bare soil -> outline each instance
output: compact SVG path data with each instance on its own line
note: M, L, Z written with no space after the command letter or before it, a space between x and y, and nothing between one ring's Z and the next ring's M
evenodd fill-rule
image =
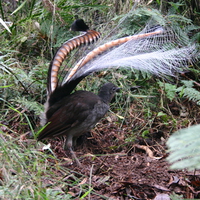
M182 199L200 199L200 171L175 170L171 170L167 158L167 151L166 142L171 134L180 128L187 127L191 125L200 123L200 108L194 103L186 101L181 103L174 102L168 105L169 110L177 122L173 127L173 121L168 120L167 125L163 121L155 117L153 122L150 127L144 117L142 117L141 110L135 108L136 104L130 106L131 111L130 116L124 123L120 123L110 114L100 122L96 126L90 133L80 137L74 150L82 166L80 168L71 158L70 153L63 150L63 143L62 139L50 140L51 144L51 148L59 160L59 164L67 170L70 175L60 174L63 172L56 171L59 177L61 176L64 181L68 183L69 187L64 189L63 193L69 193L76 199L85 193L80 189L86 185L91 187L90 199L95 200L101 199L118 200L127 200L131 199L144 200L152 199L157 200L169 200L172 194L180 195ZM141 136L141 129L148 129L149 133ZM16 133L20 125L16 121L12 123L13 130L17 123ZM48 161L57 167L58 161L52 159ZM45 175L43 178L45 183ZM70 184L74 182L78 184ZM16 135L11 136L16 137Z
M72 174L77 177L79 173L85 177L82 184L89 183L93 189L93 192L90 197L92 199L107 199L122 200L135 199L139 200L154 199L163 199L165 200L170 199L169 195L174 194L180 195L185 199L200 199L200 171L195 171L189 172L185 170L179 171L170 170L170 164L166 161L167 155L167 148L165 145L169 135L164 132L168 132L168 129L162 130L165 126L160 126L160 131L156 128L152 128L152 132L148 138L148 139L138 136L132 141L127 142L124 138L127 138L127 134L131 134L131 130L130 126L118 127L117 123L110 123L105 119L89 134L79 139L80 146L79 144L75 150L77 156L83 166L78 167L75 161L70 160L70 155L68 156L63 152L62 145L62 141L53 142L52 146L58 157L63 161L63 165L70 169ZM81 192L79 187L69 187L69 191L75 198Z

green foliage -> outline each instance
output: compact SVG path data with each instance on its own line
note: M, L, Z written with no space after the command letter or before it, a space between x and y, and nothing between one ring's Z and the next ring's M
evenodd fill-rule
M183 80L185 81L181 81L184 85L180 87L179 86L176 90L180 95L181 96L188 98L190 100L196 102L199 106L200 104L200 92L193 88L194 84L194 81L187 81Z
M186 168L190 170L199 169L200 169L200 145L199 147L200 139L200 125L196 125L188 128L183 129L175 133L171 136L167 142L167 143L169 150L170 156L169 154L168 161L172 164L171 168L176 169L182 169Z
M166 93L166 97L168 98L172 101L176 96L176 91L177 87L178 86L167 83L162 82L158 82L159 86L164 89Z
M192 23L191 19L189 19L183 15L179 14L177 14L176 10L170 10L167 15L163 15L163 13L158 10L151 7L145 6L138 6L137 8L124 15L125 14L116 16L113 20L119 20L119 26L124 30L120 32L118 37L123 35L129 35L133 34L138 31L146 25L147 21L151 20L154 24L155 25L156 23L162 26L168 26L173 27L174 30L183 38L188 42L188 36L187 34L192 31L199 29L199 26L194 26ZM197 36L193 35L194 39Z
M193 199L187 199L183 198L183 195L172 194L174 195L170 195L170 199L173 200L184 200L182 199L187 200L195 200Z
M26 110L33 111L35 115L39 115L38 116L42 113L43 109L44 109L42 105L35 101L31 101L27 99L24 97L17 97L11 100L12 101L19 103L21 108L25 107Z
M94 193L91 187L86 184L80 183L86 178L79 173L77 178L74 174L74 172L65 167L62 167L62 163L56 158L50 154L44 154L39 151L40 147L40 143L36 144L35 140L29 140L29 142L23 141L18 138L8 137L7 135L0 131L1 136L0 139L0 150L1 154L0 159L0 195L2 199L43 199L47 200L74 199L74 198L68 191L68 187L73 187L80 188L81 193L77 196L81 199L88 197L90 193Z
M1 153L0 162L1 176L3 175L4 179L0 185L0 194L1 198L6 199L61 199L61 196L67 199L72 195L66 194L60 190L49 187L50 188L44 188L43 185L45 180L48 182L53 176L54 172L52 171L57 171L56 167L51 167L47 165L47 159L56 159L50 155L41 154L40 152L35 150L36 146L32 145L26 147L25 142L24 144L20 142L16 143L16 141L8 139L2 135L0 139L0 149ZM41 178L43 174L45 174L45 179ZM62 183L58 181L57 184L61 184ZM66 170L65 173L69 173Z
M193 89L195 81L182 80L181 83L183 83L183 85L179 87L176 86L178 85L173 85L169 83L167 83L159 82L160 87L164 89L166 92L166 97L170 99L172 101L177 95L175 94L179 94L180 97L184 97L189 99L191 101L196 102L199 106L200 104L200 92L194 88Z
M159 11L155 9L149 9L148 7L144 7L142 6L138 8L128 13L128 14L116 16L113 20L119 20L120 27L121 27L123 31L120 32L118 36L119 37L126 35L131 35L140 30L146 25L147 21L151 18L161 25L164 25L166 21L164 19Z
M22 94L27 96L27 98L31 98L31 95L33 95L32 98L37 99L35 98L40 98L41 92L45 91L44 78L45 73L46 74L47 70L41 66L35 66L29 71L27 68L26 70L22 68L17 60L9 58L10 54L6 54L8 55L0 56L0 68L1 74L0 72L1 86L10 85L10 87L2 87L3 92L1 97L6 100L11 99L15 99L18 95L20 99Z

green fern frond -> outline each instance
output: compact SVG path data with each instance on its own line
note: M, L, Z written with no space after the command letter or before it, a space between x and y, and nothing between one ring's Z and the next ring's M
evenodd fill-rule
M185 129L183 129L175 133L171 136L167 142L167 143L169 150L170 156L166 159L172 164L171 168L176 169L181 169L188 168L189 170L200 169L200 125L196 125Z
M163 89L165 90L167 98L169 98L171 101L175 98L176 94L176 89L177 89L176 85L174 85L167 83L162 82L158 82L159 86Z
M170 15L167 17L173 21L180 22L182 22L188 24L189 24L193 21L181 15L173 14Z
M125 15L119 15L113 18L113 20L119 20L120 27L124 30L119 32L117 37L118 37L125 35L123 34L130 35L134 34L140 30L141 30L141 24L145 25L148 20L151 19L157 22L157 24L164 25L166 24L166 20L158 10L153 8L149 9L148 7L138 7L138 8L132 11ZM140 21L139 25L138 22L138 21ZM123 22L123 23L120 22L124 21Z
M181 82L188 88L192 88L194 85L194 81L190 80L182 80Z
M176 90L178 93L179 91L180 96L186 97L187 98L192 101L196 102L199 106L200 104L200 92L193 88L194 82L195 81L190 81L182 80L184 81L180 81L185 85L180 87L179 86Z
M199 105L200 105L200 92L196 90L193 88L186 88L185 87L183 96L186 97L190 100L191 100L195 102Z
M42 105L35 101L30 101L28 100L24 97L17 97L11 100L14 101L21 105L22 109L24 107L25 109L30 111L34 111L35 115L40 115L42 113L43 109L43 105Z
M172 101L176 96L177 92L178 93L180 97L185 97L192 101L198 103L196 104L200 105L200 92L194 88L193 89L194 83L194 81L182 80L183 85L177 88L177 86L169 83L165 83L161 82L158 83L161 88L165 90L167 98L168 98Z

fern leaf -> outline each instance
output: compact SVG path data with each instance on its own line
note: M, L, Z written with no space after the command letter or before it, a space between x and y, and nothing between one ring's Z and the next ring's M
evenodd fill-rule
M34 111L36 115L40 115L41 114L43 110L43 106L37 102L35 101L30 101L25 98L26 97L23 97L19 98L21 97L17 97L14 99L12 100L15 101L21 104L21 107L25 107L26 109L30 111Z
M170 156L166 159L172 164L171 168L176 169L181 169L188 168L189 170L200 169L200 125L196 125L188 128L183 129L175 133L171 136L167 142L167 143L169 150Z

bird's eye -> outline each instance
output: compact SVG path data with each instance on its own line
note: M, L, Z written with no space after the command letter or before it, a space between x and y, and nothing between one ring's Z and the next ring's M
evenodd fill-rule
M113 87L112 90L115 91L116 91L116 87Z

